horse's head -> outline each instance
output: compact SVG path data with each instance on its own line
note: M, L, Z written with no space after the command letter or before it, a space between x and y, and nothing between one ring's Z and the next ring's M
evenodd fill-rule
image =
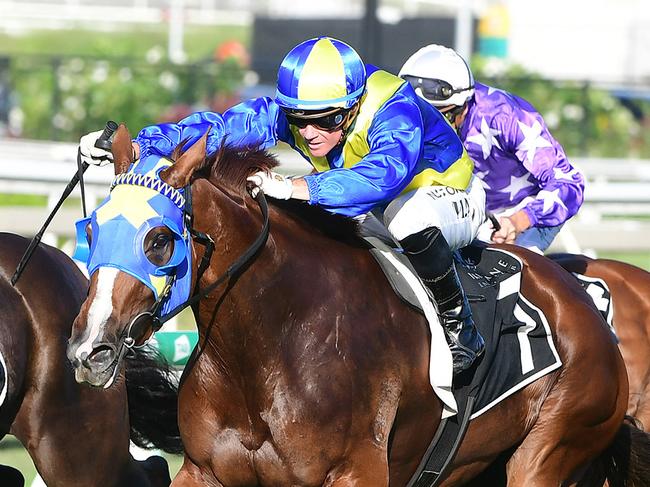
M89 218L77 222L77 249L75 258L86 262L91 281L88 295L74 323L68 346L68 356L74 367L77 381L108 388L118 374L121 360L130 347L142 345L151 337L160 317L188 299L192 284L192 255L191 240L186 223L186 192L193 172L204 161L206 136L179 157L177 162L161 157L146 157L134 163L130 135L122 124L114 137L113 150L116 176L111 186L111 193Z

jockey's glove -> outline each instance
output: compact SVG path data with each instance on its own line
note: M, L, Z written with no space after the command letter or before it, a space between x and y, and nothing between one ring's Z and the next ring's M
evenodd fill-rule
M89 133L81 137L79 144L79 149L82 161L90 165L103 166L112 162L113 162L113 156L111 152L94 146L98 139L102 135L103 130L98 131Z
M264 194L273 198L287 200L291 198L293 191L293 184L291 179L274 172L269 172L261 171L247 178L248 180L253 186L250 191L252 196L256 197L259 190L261 189Z

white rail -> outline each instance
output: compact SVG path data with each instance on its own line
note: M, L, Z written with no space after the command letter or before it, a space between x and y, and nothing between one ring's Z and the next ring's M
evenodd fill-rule
M650 220L639 219L639 215L650 215L650 161L617 159L571 159L589 179L585 191L585 203L577 216L567 224L554 245L555 250L579 251L583 249L604 250L650 250ZM63 190L76 171L76 144L43 142L19 140L0 140L0 193L34 194L47 196L49 209L58 201ZM39 229L49 212L45 207L0 207L0 230L32 235ZM85 178L88 207L92 207L106 195L113 176L112 166L92 167L86 171ZM72 238L74 230L74 221L81 216L80 206L67 204L51 223L50 241L55 242L57 237ZM291 174L303 174L309 171L309 166L296 152L280 148L276 153L281 163L281 171ZM78 188L72 195L79 196ZM616 215L616 220L607 219Z

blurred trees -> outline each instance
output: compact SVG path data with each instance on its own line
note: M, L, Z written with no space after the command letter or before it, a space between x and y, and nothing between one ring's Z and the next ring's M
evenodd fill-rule
M639 99L618 99L610 92L583 81L553 81L543 78L516 65L500 65L495 68L489 60L477 56L472 61L473 72L477 80L494 87L510 92L527 100L541 113L553 134L563 146L568 154L576 156L609 157L627 157L650 158L650 101Z
M11 93L11 111L21 130L13 135L29 138L75 141L83 134L102 127L107 119L126 122L133 132L152 123L176 121L197 110L223 111L240 100L240 90L255 83L255 74L248 70L249 56L245 48L247 31L239 30L226 39L223 32L213 36L212 32L194 33L192 61L183 65L170 64L165 59L165 52L156 38L147 45L145 32L128 42L114 33L103 41L97 33L86 47L82 42L70 47L70 55L39 55L33 53L45 50L42 38L31 51L21 54L15 44L4 55L9 76L0 77L9 82ZM570 155L601 157L633 157L650 158L650 102L636 99L619 99L609 92L582 81L549 81L516 65L495 64L483 58L474 57L472 66L476 79L523 97L534 105L544 117L554 135ZM86 39L77 33L71 38ZM200 46L202 58L196 58Z
M25 56L10 59L10 78L18 108L22 113L22 137L76 141L79 135L103 126L108 119L126 122L134 131L156 122L175 121L197 110L219 110L237 101L236 91L241 87L245 69L235 58L228 58L219 63L210 60L181 66L160 62L161 56L157 50L152 49L145 60L79 57L57 57L49 58Z
M194 26L185 33L184 44L189 62L183 65L169 64L166 51L167 28L165 24L143 24L136 28L87 30L76 28L56 30L36 30L13 35L0 32L0 60L7 60L6 66L0 61L0 70L9 73L5 79L0 72L0 83L7 79L11 91L9 113L9 135L31 138L76 141L83 133L103 127L107 119L126 122L133 131L156 122L176 120L198 109L220 109L235 102L247 68L246 48L251 30L243 26ZM0 119L0 136L3 127Z

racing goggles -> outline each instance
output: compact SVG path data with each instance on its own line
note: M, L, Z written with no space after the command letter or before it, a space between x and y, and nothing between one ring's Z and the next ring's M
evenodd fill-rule
M425 98L431 101L444 101L449 99L452 95L472 89L474 87L471 86L459 89L454 89L451 84L446 81L438 79L424 78L406 75L402 77L415 89L420 88L422 93Z
M287 118L288 123L301 129L311 125L315 127L329 132L333 132L342 128L348 119L349 110L339 108L315 111L288 109L282 108Z

